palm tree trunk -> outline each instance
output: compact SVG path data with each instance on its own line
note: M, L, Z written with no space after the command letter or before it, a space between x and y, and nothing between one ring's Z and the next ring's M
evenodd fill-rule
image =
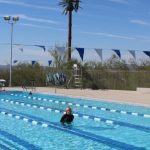
M72 39L72 11L69 11L69 15L68 18L69 16L68 21L69 21L68 26L68 62L71 61L71 53Z

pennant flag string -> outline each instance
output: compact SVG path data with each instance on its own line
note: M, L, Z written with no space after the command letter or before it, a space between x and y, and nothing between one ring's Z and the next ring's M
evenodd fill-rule
M38 45L25 44L14 44L12 45L21 46L36 46L42 48L44 50L46 50L46 47L53 47L55 46L46 45L42 45L38 44L40 45L36 44ZM6 45L11 45L9 43Z
M112 49L119 57L120 59L121 57L121 55L120 50L116 49Z
M34 60L31 62L32 64L33 67L36 63L36 61Z
M38 61L32 60L31 63L33 67L37 62ZM52 60L48 60L48 65L49 67L52 63ZM13 62L15 65L18 61L19 60L14 60Z
M19 60L14 60L14 64L16 64L18 61Z
M84 48L76 48L76 49L78 52L83 62L84 51Z
M23 48L19 48L20 51L23 52Z
M51 65L52 61L53 60L49 60L48 63L49 67Z
M65 49L67 49L65 47L61 47L55 46L56 50L61 54L64 54Z
M130 54L135 58L133 59L136 59L135 50L129 50Z
M80 48L72 47L72 49L76 49L78 52L80 56L80 57L82 60L83 62L84 53L84 49L94 49L101 59L102 62L103 56L102 54L103 50L113 50L120 59L121 57L121 53L119 49L109 49L93 48ZM56 48L60 54L63 54L66 48L67 49L69 48L67 47L61 46L63 47L56 46L52 46L36 45L20 44L19 44L15 43L17 44L12 44L19 47L18 49L22 52L24 51L24 46L36 46L43 49L45 53L46 49L46 47L51 48ZM141 51L142 52L149 57L150 57L150 51L136 50L127 50L134 58L135 60L136 58L136 53L134 52L139 51ZM0 43L0 45L10 45L10 43ZM34 65L36 61L34 62L33 60L32 64ZM14 61L14 64L18 62L16 61Z
M23 52L23 48L21 44L15 44L13 45L17 46L20 51Z
M150 57L150 51L143 51L146 55Z
M43 46L45 45L39 45L41 44L37 45L25 44L20 44L16 43L12 45L25 46L40 46L38 47L42 46L41 49L42 47L44 51L44 47L47 48L45 47L53 48L57 46L47 45ZM95 48L89 47L85 47L84 49L100 49L94 47ZM0 43L0 45L10 45L10 43ZM105 48L105 49L102 50L113 50L109 48ZM135 51L139 51L143 52L143 50L133 50ZM77 47L72 47L70 48L74 49ZM100 48L101 50L103 48ZM66 49L68 48L67 46ZM114 50L115 50L115 49L114 48Z
M46 47L43 45L33 45L41 48L45 51L44 52L46 51Z
M95 50L99 56L102 62L103 57L102 59L102 49L95 49Z

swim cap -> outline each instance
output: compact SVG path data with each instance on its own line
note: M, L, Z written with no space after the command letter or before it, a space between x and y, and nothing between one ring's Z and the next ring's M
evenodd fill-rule
M68 107L64 110L66 111L70 111L71 112L72 111L70 107Z

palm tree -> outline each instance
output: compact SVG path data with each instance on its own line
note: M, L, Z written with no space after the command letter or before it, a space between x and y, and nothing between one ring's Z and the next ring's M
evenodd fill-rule
M68 62L71 61L71 53L72 39L72 13L73 11L77 12L79 8L79 5L81 1L79 0L60 0L62 1L58 4L64 8L63 14L67 15L68 13Z

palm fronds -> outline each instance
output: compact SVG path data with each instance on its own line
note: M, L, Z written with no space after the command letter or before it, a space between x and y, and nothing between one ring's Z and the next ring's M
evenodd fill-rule
M79 0L63 0L58 4L64 8L63 14L64 12L65 16L69 11L73 11L73 9L76 13L80 7L79 4L82 2Z

